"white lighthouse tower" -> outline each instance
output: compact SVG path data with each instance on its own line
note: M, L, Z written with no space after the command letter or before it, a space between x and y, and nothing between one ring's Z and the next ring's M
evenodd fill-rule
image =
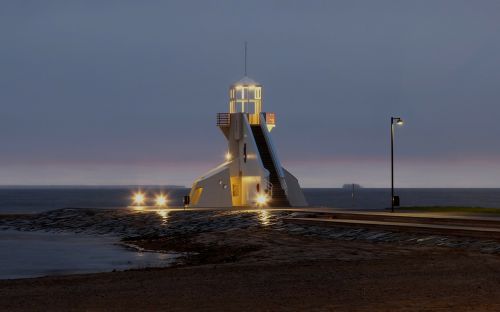
M281 166L277 153L270 136L270 132L275 126L275 113L262 112L262 86L247 76L231 86L229 90L229 113L217 113L217 126L221 129L228 141L228 150L225 162L200 177L193 183L190 195L191 207L245 207L263 205L277 207L290 207L308 206L297 179Z

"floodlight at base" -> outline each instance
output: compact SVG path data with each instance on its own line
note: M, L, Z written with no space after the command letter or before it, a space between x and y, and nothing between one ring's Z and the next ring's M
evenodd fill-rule
M156 199L155 197L155 202L156 206L160 206L162 207L167 205L167 197L165 195L161 194L159 195L157 195Z
M144 193L140 192L138 192L134 194L132 200L133 200L133 204L137 206L141 206L144 205L145 201L146 201L146 197L145 197Z
M263 206L267 204L269 200L269 197L267 195L261 194L257 196L256 201L257 205L259 206Z

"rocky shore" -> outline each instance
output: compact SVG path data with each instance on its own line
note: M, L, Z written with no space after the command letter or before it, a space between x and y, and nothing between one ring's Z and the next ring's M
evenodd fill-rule
M114 209L98 209L66 208L33 215L5 215L0 218L0 230L40 231L55 232L67 232L97 235L108 235L115 236L129 243L138 240L161 238L194 237L202 233L218 233L237 230L264 229L307 237L315 237L347 241L357 240L375 243L385 243L398 244L407 246L418 245L430 247L434 246L465 249L495 254L500 253L500 242L495 240L410 233L370 230L359 228L339 228L292 224L283 222L284 217L306 217L308 213L274 210L239 210L233 211L223 210L189 211L165 209L160 210Z

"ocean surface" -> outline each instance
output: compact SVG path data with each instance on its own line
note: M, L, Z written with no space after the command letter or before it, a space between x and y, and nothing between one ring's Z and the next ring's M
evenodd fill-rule
M107 187L14 187L0 188L0 213L36 213L60 208L123 207L131 205L131 197L138 188L132 187ZM396 195L400 196L402 206L426 206L430 205L447 206L457 205L464 206L500 207L500 188L482 189L413 189L396 189ZM390 189L378 189L366 188L354 190L354 197L351 189L333 188L305 188L304 193L310 206L330 207L356 209L384 209L390 205ZM169 206L181 206L183 196L189 194L189 189L183 188L141 187L141 189L149 200L149 204L153 204L154 196L159 193L167 194Z

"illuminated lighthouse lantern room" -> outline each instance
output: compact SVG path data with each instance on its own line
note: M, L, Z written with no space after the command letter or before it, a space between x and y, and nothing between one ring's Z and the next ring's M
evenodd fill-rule
M281 166L276 150L271 139L270 132L275 126L275 113L262 112L262 86L247 76L231 86L229 92L229 113L217 113L217 125L221 130L228 141L228 149L225 162L200 177L193 183L190 196L192 207L239 207L258 206L291 207L308 206L297 179Z

